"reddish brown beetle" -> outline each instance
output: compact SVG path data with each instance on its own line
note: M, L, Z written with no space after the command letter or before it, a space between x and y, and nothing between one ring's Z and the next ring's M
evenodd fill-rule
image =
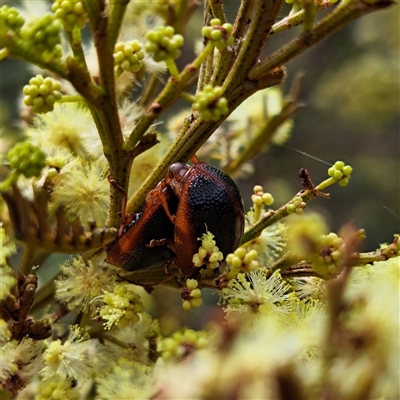
M164 210L159 197L161 183L153 190L148 194L145 207L142 213L132 214L125 216L126 198L126 194L124 190L117 185L114 181L109 181L123 193L123 200L121 218L121 226L116 240L107 246L107 262L129 271L151 269L160 267L166 264L174 255L171 249L167 246L167 242L172 241L174 232L174 226L170 221ZM163 200L172 211L177 209L178 200L171 187L163 187ZM158 245L153 247L149 245L152 241L156 241Z
M217 168L205 163L201 162L192 156L193 166L180 163L172 164L165 179L159 183L160 192L159 196L169 220L175 225L173 242L169 241L169 247L176 253L174 261L183 274L187 276L191 275L196 271L192 259L201 244L200 239L202 234L208 231L213 234L217 245L224 256L232 252L240 245L244 229L244 206L239 190L234 181L226 174ZM179 200L176 212L168 206L167 187L172 188Z
M193 156L193 166L181 163L175 163L170 167L167 175L147 197L145 207L142 214L135 214L125 217L124 213L126 202L126 193L113 182L112 183L124 193L121 217L122 222L117 239L107 247L108 256L105 261L129 271L157 268L174 261L183 274L187 276L193 275L196 270L192 261L193 256L198 250L202 234L208 231L213 233L218 247L225 256L235 250L240 244L244 229L244 211L243 202L238 188L233 180L222 171L210 165L200 162Z

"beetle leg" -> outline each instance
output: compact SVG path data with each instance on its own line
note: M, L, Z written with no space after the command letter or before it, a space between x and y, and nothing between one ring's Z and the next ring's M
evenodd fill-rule
M171 215L167 201L164 191L164 189L159 192L159 198L162 205L166 214L172 223L175 224L176 217L175 215Z
M195 154L190 158L193 163L194 164L198 164L199 162L199 161L196 155Z

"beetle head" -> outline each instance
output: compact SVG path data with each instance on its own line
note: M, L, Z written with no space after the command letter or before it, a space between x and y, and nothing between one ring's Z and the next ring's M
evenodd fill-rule
M169 184L174 191L174 192L178 198L181 194L183 185L184 178L191 167L188 165L181 163L173 163L169 168L167 178Z

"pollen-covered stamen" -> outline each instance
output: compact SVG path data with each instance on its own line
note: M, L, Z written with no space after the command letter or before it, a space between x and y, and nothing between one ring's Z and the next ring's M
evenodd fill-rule
M137 323L140 319L140 314L144 312L144 307L141 301L141 296L131 290L130 290L124 285L117 285L114 290L114 292L105 292L104 299L105 304L100 311L101 318L106 321L104 325L106 329L110 329L114 324L118 324L121 326L126 326L130 323Z
M202 244L199 249L198 253L194 254L192 261L195 267L201 267L206 264L208 270L213 270L219 267L220 263L223 259L223 254L219 250L214 239L214 235L210 232L205 232L200 240L202 240Z

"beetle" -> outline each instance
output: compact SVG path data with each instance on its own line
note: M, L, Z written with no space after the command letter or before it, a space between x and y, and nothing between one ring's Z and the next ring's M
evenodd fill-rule
M183 274L187 276L193 275L197 270L192 261L193 255L198 252L201 243L200 239L203 233L208 231L213 234L217 245L224 256L232 252L240 245L244 230L244 207L240 192L234 181L225 173L219 169L206 163L198 161L197 156L192 156L193 166L181 163L176 163L170 166L167 175L159 184L159 198L169 219L174 225L174 233L173 242L169 241L169 246L175 254L174 261ZM168 206L167 187L172 189L179 200L176 212Z
M158 268L171 262L174 255L175 255L167 243L173 240L174 230L174 226L170 221L165 212L159 196L161 192L159 185L148 194L143 212L139 213L135 213L125 216L125 210L127 197L125 191L114 181L110 179L110 183L116 187L123 195L121 218L121 225L116 239L106 247L107 256L106 262L122 268L127 271L141 270ZM169 208L175 211L177 209L178 199L171 188L163 185L162 191L163 200ZM149 243L157 243L157 245L152 245Z
M192 259L200 246L200 237L207 231L213 233L218 247L225 256L235 250L240 244L244 230L244 206L239 190L234 181L223 171L206 163L198 161L197 156L192 156L193 166L177 162L171 165L166 176L148 195L143 212L125 216L126 192L113 181L109 182L124 194L121 216L121 226L116 240L106 248L108 255L105 261L129 271L157 268L169 264L173 261L185 276L193 276L198 269L194 267Z

